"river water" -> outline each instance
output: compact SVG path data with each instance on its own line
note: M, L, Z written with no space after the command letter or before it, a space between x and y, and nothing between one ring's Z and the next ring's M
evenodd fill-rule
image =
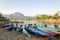
M23 22L17 23L13 23L14 27L20 27L20 25L24 25L28 26L28 24L32 24L34 26L35 23L37 26L44 27L45 24L41 22L35 22L29 21L25 21L22 23ZM54 28L55 27L54 24L47 24L47 28L48 27ZM58 25L58 28L60 28L60 25Z

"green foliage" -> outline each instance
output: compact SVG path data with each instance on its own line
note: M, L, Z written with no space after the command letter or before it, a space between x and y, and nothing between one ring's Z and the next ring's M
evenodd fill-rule
M59 18L59 14L57 13L56 12L53 16L54 20L55 19Z
M2 15L0 12L0 21L9 21L9 19L8 19L3 16Z
M38 16L35 18L38 19L38 20L42 18Z
M41 15L42 20L43 19L46 19L50 17L47 15Z
M51 18L55 19L59 18L59 14L57 13L56 12L53 16L49 15L50 16L46 15L42 14L44 15L40 15L40 17L38 16L37 15L36 19L47 19Z
M60 14L56 13L55 12L54 17L58 17L59 15Z

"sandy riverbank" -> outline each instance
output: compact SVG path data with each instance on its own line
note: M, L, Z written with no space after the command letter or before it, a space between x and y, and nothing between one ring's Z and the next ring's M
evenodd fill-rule
M3 29L0 29L0 40L47 40L47 38L45 38L34 36L29 37L18 32L14 31L7 31Z
M7 31L3 29L0 29L0 40L49 40L47 38L39 37L31 35L31 37L29 37L20 33L16 31ZM57 38L56 40L60 40L60 39Z

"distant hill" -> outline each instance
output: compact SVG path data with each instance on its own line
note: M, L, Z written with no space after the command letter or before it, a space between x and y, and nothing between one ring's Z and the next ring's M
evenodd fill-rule
M15 14L10 14L9 17L11 19L24 19L26 17L24 15L18 12L13 13Z
M6 17L10 19L13 19L22 20L29 19L27 20L34 19L33 17L29 16L25 16L21 13L19 12L15 12L15 13L8 15L4 15L4 17Z

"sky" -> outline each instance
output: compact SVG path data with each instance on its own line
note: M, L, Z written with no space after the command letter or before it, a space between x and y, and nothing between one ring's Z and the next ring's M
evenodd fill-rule
M60 11L60 0L0 0L0 12L3 14L9 14L7 15L12 14L16 12L19 12L25 15L26 16L32 16L45 14L48 15L53 15L55 12Z

